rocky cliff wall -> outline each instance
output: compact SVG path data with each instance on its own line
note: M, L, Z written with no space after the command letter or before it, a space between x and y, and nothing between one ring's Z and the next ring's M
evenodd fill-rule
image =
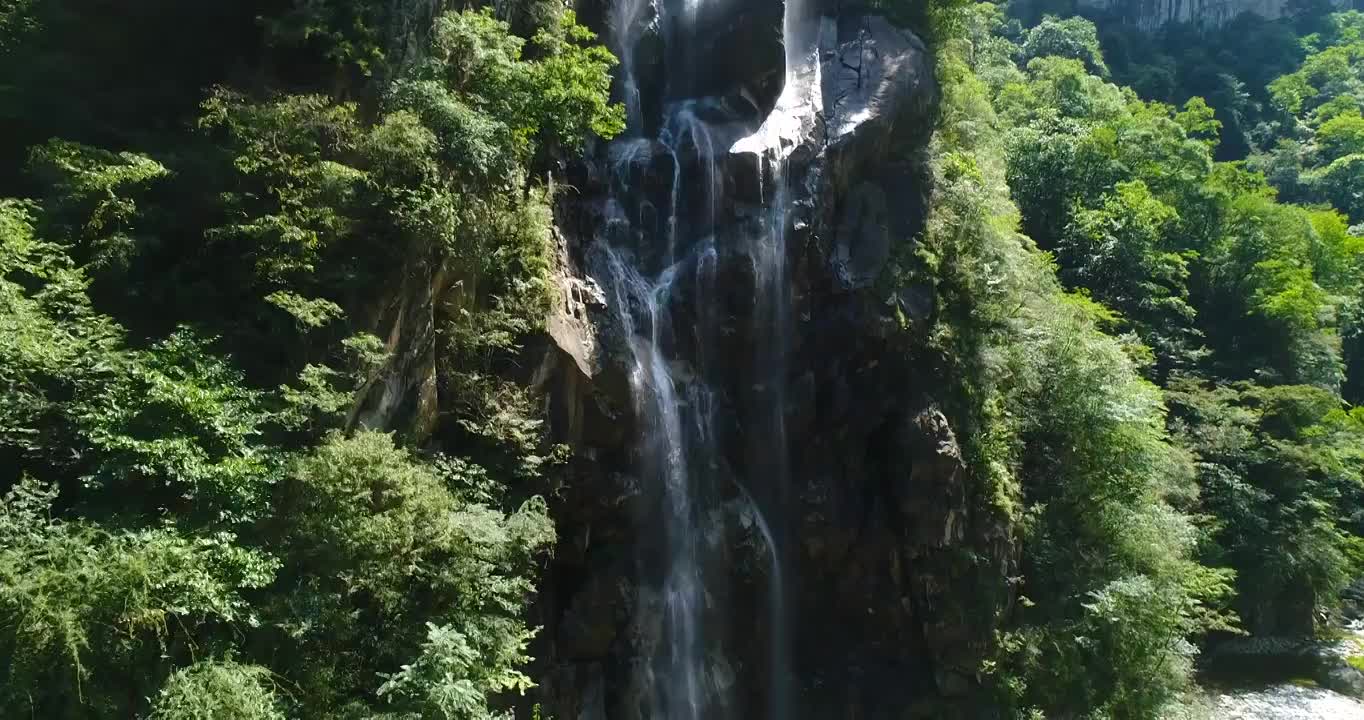
M1077 7L1082 10L1100 11L1113 14L1143 28L1153 30L1171 22L1187 22L1212 26L1221 25L1243 13L1253 13L1267 19L1278 18L1289 12L1292 4L1289 0L1077 0ZM1352 0L1332 0L1335 5L1342 8L1350 7Z
M1279 17L1283 12L1287 0L1078 0L1081 8L1119 13L1128 20L1145 28L1154 29L1170 22L1190 22L1219 25L1244 12L1250 12L1271 19Z
M637 86L635 113L646 126L682 92L702 110L710 148L684 152L643 141L632 156L626 215L647 218L670 203L671 184L695 174L671 164L715 163L718 189L706 254L712 284L677 283L666 307L674 333L663 352L678 385L703 375L712 379L704 401L715 404L714 452L704 459L707 502L698 521L706 550L703 682L725 698L706 717L872 718L973 717L984 713L975 670L989 648L1009 557L1008 528L989 527L973 509L971 482L953 429L938 404L943 382L923 353L921 332L936 311L930 287L885 288L877 282L889 257L922 228L929 189L925 153L938 100L931 58L921 41L877 16L815 5L797 19L811 46L810 67L790 68L791 8L764 1L711 4L697 70L683 92L670 82L665 15L676 10L665 3L633 8L630 21L657 27L659 35L623 50ZM560 496L552 503L561 538L537 603L540 702L555 719L629 720L651 718L650 681L664 636L666 540L659 537L663 489L639 465L640 437L646 425L631 380L630 330L622 327L611 280L597 253L620 203L611 188L620 157L603 145L585 163L564 168L558 222L562 232L562 304L549 325L552 340L538 365L553 434L576 450ZM759 301L762 268L741 240L779 204L790 329L778 340ZM579 15L608 37L619 10L608 4L581 6ZM773 407L778 408L784 444L765 448ZM633 239L638 256L661 250L647 241L665 229ZM786 85L809 82L808 96L793 100ZM773 543L783 551L778 571L768 560ZM773 690L791 697L779 713ZM773 610L773 583L784 602ZM679 404L701 401L679 392Z

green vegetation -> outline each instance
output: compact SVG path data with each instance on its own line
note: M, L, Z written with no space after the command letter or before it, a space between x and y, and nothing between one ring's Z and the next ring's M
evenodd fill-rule
M551 304L550 168L590 138L620 132L624 114L608 100L613 59L560 3L531 0L433 14L432 3L284 0L219 3L0 0L0 614L0 707L17 717L277 720L281 718L499 718L504 696L528 689L526 604L538 559L554 538L541 492L559 454L542 436L532 397L498 373ZM1364 15L1304 6L1282 22L1243 17L1216 31L1173 25L1152 36L1075 17L1020 22L990 4L885 2L879 6L932 37L943 91L940 124L930 148L934 188L925 232L891 271L933 285L939 297L929 347L972 472L980 521L1011 530L1017 573L992 601L1007 609L983 676L1014 717L1155 718L1186 689L1199 642L1221 633L1310 634L1364 564L1364 146ZM426 405L391 407L377 396L399 374L429 390Z
M1274 80L1268 87L1279 114L1274 130L1277 143L1257 163L1273 168L1276 187L1296 200L1330 203L1349 216L1353 222L1364 223L1364 200L1358 191L1364 184L1364 119L1360 116L1364 93L1359 86L1364 77L1364 13L1353 11L1332 15L1324 29L1301 40L1307 56L1295 70Z
M543 315L549 299L549 189L533 180L548 156L621 129L621 110L606 102L612 58L570 14L515 9L522 36L487 11L450 12L428 20L433 33L407 34L399 11L350 1L202 4L149 0L105 6L57 0L0 5L0 188L16 196L0 203L0 704L16 717L276 720L284 718L491 718L499 695L528 688L524 609L538 554L554 539L544 503L535 496L550 457L526 403L490 370ZM435 309L427 346L443 345L430 382L451 396L437 410L401 409L388 417L398 433L370 431L358 416L375 381L404 367L385 342L366 334L375 303L402 304L412 283L463 287L456 307ZM431 429L422 412L451 416L437 454L413 448Z
M1343 584L1361 571L1359 505L1364 487L1364 411L1345 402L1359 381L1358 322L1364 291L1364 243L1350 205L1331 188L1364 186L1347 178L1332 186L1329 167L1357 151L1358 69L1354 67L1358 14L1333 15L1304 43L1314 51L1252 66L1274 68L1259 93L1298 118L1266 132L1293 136L1316 162L1297 173L1304 195L1296 197L1259 170L1263 161L1222 162L1229 122L1235 143L1249 114L1227 113L1223 96L1200 97L1185 58L1171 58L1167 89L1134 63L1135 53L1107 60L1099 38L1135 41L1137 33L1099 33L1087 19L1045 17L1029 29L990 4L962 9L956 36L938 48L943 114L932 150L936 185L920 253L896 270L931 277L944 310L933 341L962 392L954 412L970 439L970 458L985 503L1019 528L1018 604L1005 619L996 656L984 668L1016 716L1156 717L1185 691L1199 641L1224 633L1312 634L1319 609L1332 607ZM1279 28L1242 19L1265 35Z

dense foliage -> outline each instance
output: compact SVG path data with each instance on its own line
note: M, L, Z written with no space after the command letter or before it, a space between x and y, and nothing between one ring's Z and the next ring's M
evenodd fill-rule
M545 158L621 129L621 111L607 102L612 58L570 14L535 4L506 8L520 35L488 9L430 14L432 4L325 2L180 3L160 0L114 3L0 3L0 187L16 197L0 201L0 662L0 704L8 718L493 718L501 694L527 688L525 606L539 553L553 538L544 503L534 495L549 456L526 401L491 369L541 317L550 299L549 189L535 179ZM429 380L445 398L434 408L374 409L373 389L411 364L369 333L408 300L410 284L460 289L434 312L426 346L443 350ZM416 444L433 429L426 413L447 416L439 443Z
M273 0L221 3L0 0L0 456L0 707L19 718L496 718L501 696L528 688L524 604L552 530L538 489L553 460L525 391L496 372L551 303L550 187L544 171L591 136L620 132L623 113L608 101L612 58L560 3L529 0L454 12L445 3ZM1187 687L1198 644L1221 633L1312 634L1364 557L1364 377L1364 18L1303 3L1278 22L1243 16L1218 29L1171 25L1153 34L1075 17L1012 18L988 3L876 3L934 40L944 98L931 152L934 189L925 234L892 269L933 284L942 310L930 338L985 514L1016 531L1017 571L994 654L981 670L1017 717L1153 718ZM433 406L391 407L386 384L416 372L438 398ZM430 325L396 343L418 315Z
M1319 17L1297 53L1296 16L1275 24L1246 17L1163 67L1139 67L1131 42L1160 43L1193 31L1176 25L1150 39L1132 30L1101 33L1087 19L1041 17L1029 28L990 4L966 8L955 37L939 49L944 111L934 146L936 188L918 267L937 281L944 308L936 339L964 390L957 411L973 432L972 462L985 496L1020 529L1019 601L1002 628L998 656L987 664L1004 701L1020 715L1153 718L1186 687L1198 643L1222 633L1311 634L1343 585L1361 571L1359 503L1364 486L1364 410L1348 404L1360 381L1357 333L1364 288L1364 242L1352 202L1364 182L1349 178L1359 109L1358 13ZM1275 60L1216 49L1216 56L1258 72L1259 92L1223 95L1201 82L1199 59L1220 44L1251 43L1248 28L1261 38L1255 52L1284 51ZM1283 172L1285 148L1293 148L1293 173ZM1218 160L1250 153L1250 163Z

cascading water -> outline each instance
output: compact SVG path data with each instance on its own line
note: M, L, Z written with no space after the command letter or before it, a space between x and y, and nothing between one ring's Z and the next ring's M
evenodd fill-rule
M621 60L619 81L627 112L627 132L610 145L611 190L605 227L595 245L596 265L629 350L630 382L641 433L635 445L640 478L660 492L658 528L662 550L645 562L662 562L653 655L640 670L646 716L660 720L706 720L736 715L724 672L725 621L767 626L770 643L763 716L776 720L790 719L792 689L782 551L786 544L789 470L784 415L785 355L790 345L786 231L789 218L786 161L792 139L805 130L799 124L814 117L818 68L810 38L799 38L800 5L785 4L786 73L775 114L760 121L738 117L727 100L702 92L698 53L707 14L729 0L665 0L661 7L644 0L617 0L610 12L611 43ZM750 361L742 366L742 404L747 446L746 472L721 474L720 398L735 387L734 377L721 378L720 365L734 366L733 359L714 352L725 307L716 280L723 262L751 261ZM726 539L713 528L726 500L738 500L763 544L760 561L768 564L766 618L730 618L731 608L714 607ZM755 217L722 217L722 159L745 156L755 161L761 201ZM658 117L642 91L636 50L646 33L664 42L663 96ZM685 326L674 321L676 298L690 294Z
M555 716L585 720L801 720L826 717L888 717L912 713L973 716L976 684L971 676L994 630L987 602L968 608L954 601L991 588L1008 569L1007 530L976 518L956 437L919 373L926 358L913 344L937 313L933 284L908 278L889 294L885 283L897 246L921 233L931 190L926 159L937 96L930 54L920 41L867 5L796 0L601 0L577 5L621 59L612 93L628 107L628 131L609 142L591 144L586 162L565 164L566 190L556 210L565 270L565 301L551 317L554 346L540 367L552 428L576 449L559 512L561 544L543 600L545 669L541 695ZM987 572L962 572L963 548L986 548Z
M663 526L669 553L666 559L668 570L663 588L666 653L653 672L667 682L667 692L654 698L653 718L702 718L703 698L700 661L702 648L698 615L703 596L688 450L682 418L682 407L676 395L677 384L662 353L662 339L669 326L661 310L676 274L676 266L667 267L654 282L647 281L610 246L603 248L611 272L615 307L629 343L633 364L631 380L638 415L648 422L646 435L641 444L642 469L647 475L664 483ZM636 311L646 320L647 328L637 328L635 318Z

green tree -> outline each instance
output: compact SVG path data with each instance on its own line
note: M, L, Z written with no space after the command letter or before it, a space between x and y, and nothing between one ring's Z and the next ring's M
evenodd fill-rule
M1064 292L1050 260L1017 231L1021 203L1025 227L1056 228L1047 241L1057 248L1067 228L1066 247L1093 263L1088 270L1128 285L1141 280L1116 276L1134 263L1159 277L1179 277L1160 262L1162 242L1178 218L1148 185L1123 179L1098 149L1111 147L1111 136L1090 137L1088 124L1110 122L1128 111L1124 93L1087 74L1079 61L1057 58L1032 59L1025 75L997 67L1014 54L996 51L978 30L994 22L988 8L962 21L971 30L941 52L939 74L944 86L943 113L933 147L935 186L919 262L936 278L942 315L932 337L961 392L954 421L970 438L966 450L988 508L1016 523L1021 558L1015 590L1020 600L1000 628L998 653L984 668L1007 708L1018 718L1044 714L1152 718L1189 683L1192 636L1230 626L1226 610L1231 572L1204 568L1193 560L1200 533L1181 510L1195 498L1191 462L1167 435L1160 391L1138 375L1139 347L1100 332L1116 315L1093 300ZM1028 202L1041 198L1049 211L1027 221ZM1176 128L1171 112L1144 114ZM1110 241L1109 232L1133 241L1133 247ZM1141 210L1139 222L1131 222L1129 205ZM1076 202L1081 198L1097 201L1092 210ZM1051 169L1052 188L1040 179Z
M1040 23L1028 30L1021 49L1024 57L1028 59L1053 56L1074 59L1083 62L1088 71L1101 76L1108 76L1108 68L1104 61L1096 27L1092 22L1080 17L1059 18L1047 15Z
M246 593L269 585L277 564L265 554L239 547L230 534L184 537L170 527L132 531L107 530L87 521L64 521L53 518L56 491L28 479L13 487L0 504L0 655L8 660L6 681L0 694L6 707L23 713L51 717L126 717L137 709L175 662L190 659L196 645L222 638L230 627L246 627L254 617Z
M1059 278L1075 293L1062 300L1024 300L1044 279L1011 282L1019 266L1000 260L1001 234L949 205L936 205L990 271L984 285L942 302L986 317L992 293L1010 311L956 353L983 353L1008 369L968 365L975 396L1006 398L1003 410L980 410L989 459L1011 469L1023 520L1021 606L1003 632L993 675L1015 708L1059 714L1153 717L1187 682L1189 640L1208 629L1232 630L1237 610L1255 633L1311 633L1313 611L1330 604L1350 571L1356 523L1346 510L1357 494L1359 436L1337 392L1344 381L1340 332L1352 331L1360 291L1361 246L1346 217L1336 210L1285 205L1263 177L1242 164L1213 161L1224 118L1211 103L1191 97L1180 111L1105 81L1078 59L1007 49L1007 32L998 21L983 21L998 34L968 33L954 51L975 64L972 74L947 61L943 142L976 141L990 127L1006 140L1006 180L1027 235L1054 254ZM1292 179L1305 201L1317 193L1319 171L1297 165L1323 147L1349 149L1350 113L1317 98L1301 125L1334 123L1325 146L1317 139L1282 145L1275 178ZM993 198L977 154L967 163L950 153L944 168L973 167L976 198ZM1164 385L1176 411L1166 416L1155 388L1130 378L1139 372ZM1102 337L1096 327L1134 333L1125 343ZM957 176L943 171L939 186L954 188ZM976 130L957 136L954 122ZM991 384L991 371L1009 381ZM947 267L972 267L957 258ZM1008 225L1007 210L993 222Z
M1333 161L1344 156L1364 153L1364 117L1357 109L1352 112L1344 112L1329 119L1318 128L1316 138L1325 159Z
M309 455L299 458L280 486L274 502L282 551L281 587L288 589L274 601L275 641L286 659L279 669L304 689L313 706L299 709L307 717L326 717L362 697L375 709L389 703L424 705L427 692L438 698L444 691L421 683L428 681L460 683L463 708L487 707L488 695L529 683L520 671L529 634L522 616L522 599L528 593L532 556L554 539L543 502L531 501L507 515L475 500L480 469L461 463L449 464L444 478L437 468L416 461L384 434L364 432L348 438L335 435ZM428 661L448 669L446 652L462 657L461 675L430 674L421 669ZM373 679L397 672L376 696ZM412 663L420 669L398 672L401 666Z
M1140 337L1163 358L1187 357L1198 341L1191 326L1196 313L1188 301L1188 262L1170 239L1178 216L1174 209L1155 198L1140 180L1121 184L1094 209L1078 209L1058 242L1057 257L1063 269L1061 276L1070 286L1089 288L1095 299L1121 314Z
M1344 412L1338 397L1320 388L1297 386L1263 388L1249 385L1208 387L1187 377L1174 384L1169 395L1176 410L1176 428L1196 450L1205 506L1215 519L1213 541L1206 549L1210 561L1238 567L1238 609L1249 630L1266 635L1313 633L1317 605L1329 605L1351 574L1349 533L1359 529L1348 519L1349 505L1358 494L1361 467L1357 458L1364 427Z
M274 681L269 671L261 666L246 666L230 661L200 661L173 674L157 696L151 716L151 720L285 720L273 689Z
M546 159L574 152L588 135L618 132L622 111L608 102L612 59L570 13L526 13L529 39L482 11L427 18L435 33L408 33L375 4L309 2L194 8L161 0L137 0L115 10L56 0L33 6L32 25L1 50L6 190L24 190L33 200L0 200L0 469L0 663L7 671L0 703L25 715L60 718L492 717L497 695L528 687L525 609L538 555L554 538L542 500L547 458L535 403L494 370L543 317L550 301L550 189L539 182ZM431 352L441 351L435 382L453 390L438 411L448 425L420 456L403 445L410 437L359 429L354 418L371 385L394 364L392 349L372 335L374 303L396 279L425 278L435 290Z

